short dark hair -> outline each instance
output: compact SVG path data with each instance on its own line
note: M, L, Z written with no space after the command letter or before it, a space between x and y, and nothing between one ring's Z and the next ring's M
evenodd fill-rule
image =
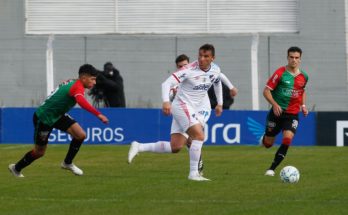
M92 76L95 76L95 78L98 74L98 72L95 67L89 64L86 64L82 65L79 69L79 75L84 75L84 74Z
M294 47L290 47L287 52L287 53L289 57L289 53L292 52L296 52L300 53L300 56L302 56L302 51L299 47L293 46Z
M180 62L184 61L185 60L189 62L189 57L184 54L182 54L178 56L177 57L175 61L176 65L177 64Z
M211 44L206 44L202 45L199 49L199 50L210 51L211 51L213 57L214 55L215 57L215 49L213 45Z

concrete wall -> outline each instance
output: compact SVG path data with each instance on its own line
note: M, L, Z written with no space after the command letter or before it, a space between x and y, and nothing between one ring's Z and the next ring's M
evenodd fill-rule
M120 71L125 81L125 90L128 107L161 107L161 82L165 80L174 69L174 59L177 54L185 53L190 56L192 60L196 59L198 47L205 43L211 43L215 45L217 51L216 61L240 92L232 109L252 109L251 86L251 72L250 57L251 36L245 35L187 35L183 36L171 35L156 36L144 35L85 35L80 36L56 36L53 43L54 53L55 85L63 80L76 77L79 66L86 62L90 63L101 69L103 64L107 61L112 61ZM261 109L267 109L268 105L262 97L262 91L265 83L270 74L280 66L286 64L286 52L287 48L294 45L299 46L303 49L302 67L307 71L310 77L308 88L308 105L316 110L348 110L347 75L345 45L345 21L344 0L300 1L300 13L299 20L300 32L296 34L260 35L259 66L260 99ZM47 36L25 35L24 24L24 0L0 0L0 106L26 107L39 105L46 97L45 56Z

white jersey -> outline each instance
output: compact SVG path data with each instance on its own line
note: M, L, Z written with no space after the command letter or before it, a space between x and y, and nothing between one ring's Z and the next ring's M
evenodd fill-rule
M186 66L184 69L176 71L172 75L179 85L177 93L173 102L179 101L190 105L195 109L199 109L201 106L203 101L207 95L207 90L214 84L218 85L221 84L219 76L221 71L219 67L215 63L211 63L211 68L207 71L202 71L199 67L198 61L194 61L194 62ZM163 92L162 96L164 101L169 101L169 90L166 90L165 86L162 91ZM216 95L221 98L218 104L222 104L222 96ZM171 87L173 84L171 82Z
M194 125L199 123L204 126L205 122L209 119L210 113L210 104L207 92L210 87L214 84L214 86L217 90L218 103L222 105L222 89L221 82L219 77L220 73L220 69L216 64L212 63L208 71L202 71L199 67L198 61L195 61L183 69L176 72L162 84L162 94L163 102L169 102L170 88L178 84L177 93L172 104L172 111L173 117L171 133L183 133L187 131L187 129Z

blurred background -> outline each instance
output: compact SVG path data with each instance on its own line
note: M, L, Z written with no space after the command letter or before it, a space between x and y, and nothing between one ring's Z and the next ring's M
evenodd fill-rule
M128 107L141 108L161 108L161 84L175 69L174 59L177 55L185 53L194 61L197 57L197 50L203 43L213 43L216 48L216 63L239 90L239 94L231 108L236 110L269 109L268 105L263 98L262 93L267 78L279 67L286 64L286 50L291 46L298 46L303 49L302 68L308 72L309 77L307 106L312 110L321 111L344 111L348 109L347 77L347 2L343 0L291 0L273 1L261 0L255 1L199 0L188 1L178 0L162 1L158 0L138 1L114 0L73 0L69 1L47 0L0 0L0 106L5 107L36 107L45 99L47 92L47 57L46 53L49 35L53 35L52 48L53 87L63 80L76 77L79 66L87 62L102 70L104 62L111 61L120 72L124 80L125 94ZM252 76L252 44L256 37L256 61L257 76ZM258 85L252 85L252 80L257 80ZM253 90L258 94L252 96Z

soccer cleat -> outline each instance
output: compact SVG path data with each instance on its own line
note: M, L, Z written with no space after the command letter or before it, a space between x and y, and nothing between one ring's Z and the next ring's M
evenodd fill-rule
M195 173L191 174L191 172L188 177L189 180L198 181L209 181L211 180L204 177L202 177L199 173Z
M265 176L274 176L275 174L274 170L269 169L269 171L268 169L265 173Z
M61 168L64 169L69 170L76 175L80 176L83 175L83 171L75 165L73 163L71 164L67 164L63 161L61 164Z
M203 172L204 166L202 158L200 156L200 159L198 165L198 169L199 175L203 176Z
M9 171L16 177L22 178L23 176L24 178L24 175L16 170L15 168L15 164L10 164L8 167Z
M128 155L128 163L130 164L136 155L138 154L139 150L139 143L137 141L133 141L131 144L131 145Z

